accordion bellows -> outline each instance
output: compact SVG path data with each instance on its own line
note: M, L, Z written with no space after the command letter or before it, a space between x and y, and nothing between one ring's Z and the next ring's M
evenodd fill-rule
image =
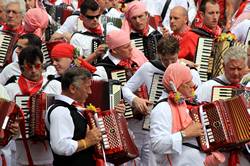
M204 131L204 136L198 137L198 142L200 146L203 151L208 152L219 150L225 150L225 151L236 148L236 147L250 141L250 116L247 109L246 99L243 95L239 95L230 99L224 100L218 100L211 103L205 104L195 108L195 109L191 110L191 116L194 120L194 121L202 123Z

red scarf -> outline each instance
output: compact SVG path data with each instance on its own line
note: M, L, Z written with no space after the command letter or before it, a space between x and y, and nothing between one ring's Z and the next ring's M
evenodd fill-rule
M103 34L103 31L101 26L99 23L98 27L94 28L88 28L89 31L100 36L104 35Z
M212 35L212 36L216 38L217 37L221 34L222 31L220 27L217 25L215 30L213 30L209 28L205 25L202 25L201 29L205 30L207 32Z
M131 69L131 67L132 61L129 59L125 59L121 60L118 64L119 66L123 66L122 67Z
M174 31L173 36L179 41L181 41L183 37L186 33L187 32L190 30L190 27L186 25L185 26L185 27L182 32L176 33Z
M21 25L20 25L15 29L9 27L5 24L3 27L4 32L5 31L8 31L16 33L20 35L24 34L24 27Z
M33 81L31 81L27 79L22 75L21 74L18 80L18 84L23 95L28 95L30 96L36 93L41 89L43 82L43 77L41 76L40 80L35 82Z
M140 31L135 31L137 32L144 36L148 36L149 28L149 24L148 21L144 29ZM134 27L133 29L135 29Z

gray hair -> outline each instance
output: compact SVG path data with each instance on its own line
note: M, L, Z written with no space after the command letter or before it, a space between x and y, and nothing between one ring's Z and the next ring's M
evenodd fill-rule
M244 60L247 65L247 53L245 48L243 47L238 46L234 46L229 48L225 51L223 61L224 61L224 65L225 65L232 59L244 59Z
M24 0L8 0L8 2L6 4L6 9L8 5L13 4L18 4L19 6L20 11L21 15L24 15L26 11L26 8Z
M62 82L61 87L62 85L62 90L68 90L69 86L72 84L78 87L80 87L80 80L84 80L88 78L92 78L92 74L88 71L87 70L80 67L72 67L68 69L67 69L63 75L62 77L62 81L60 82Z

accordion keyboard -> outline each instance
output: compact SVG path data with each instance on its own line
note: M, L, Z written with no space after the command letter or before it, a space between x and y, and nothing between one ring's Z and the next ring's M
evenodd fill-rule
M0 67L4 66L6 57L7 56L7 52L10 44L11 44L12 37L9 35L1 34L0 37Z
M43 43L42 46L41 50L43 54L44 59L44 63L45 67L46 67L52 64L51 58L50 57L49 52L47 48L46 43Z
M143 39L142 36L141 38L131 39L131 42L132 46L136 47L138 49L144 53Z
M163 74L156 73L153 75L152 82L149 95L149 102L150 100L153 104L152 109L155 104L156 104L162 93L162 91L164 88L162 83L163 75ZM150 115L146 115L144 119L143 125L143 129L148 130L150 129Z
M30 114L28 106L29 96L16 96L15 99L16 104L21 108L24 114L25 122L25 130L26 138L29 138L29 132L30 134L29 130L30 130L29 124Z
M205 38L199 38L197 50L195 59L195 63L199 65L197 68L198 71L201 78L201 81L205 82L206 81L209 79L208 76L208 72L210 69L209 67L211 54L212 52L213 43L213 39Z
M114 71L111 73L111 77L113 80L117 80L120 81L121 85L124 86L127 81L126 75L126 71L124 70L120 70L118 71ZM125 109L124 117L125 116L127 118L131 118L133 117L133 113L132 108L125 100L124 102L126 111Z
M99 117L98 119L97 117L97 125L100 130L102 134L102 139L103 145L105 149L110 149L110 146L107 134L106 133L105 127L104 123L103 118Z

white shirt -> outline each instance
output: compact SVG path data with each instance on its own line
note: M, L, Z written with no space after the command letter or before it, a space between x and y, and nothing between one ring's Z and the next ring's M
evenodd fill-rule
M237 40L241 42L241 43L245 43L247 36L248 35L250 35L248 31L249 31L250 25L250 20L246 20L248 19L244 20L238 24L236 26L232 27L231 32L235 34L237 38Z
M85 28L84 29L83 24L78 15L74 15L67 17L67 18L63 24L56 32L62 34L66 32L71 33L75 33L73 32L84 30Z
M144 2L146 5L148 11L152 16L157 15L161 15L162 12L164 7L167 0L144 0ZM171 2L170 3L164 19L163 22L164 27L165 27L170 31L171 31L170 26L169 18L170 12L170 10L174 8L176 6L181 6L185 8L188 12L188 4L187 0L171 0ZM192 17L197 14L190 14L191 16ZM189 4L192 5L192 3ZM192 21L191 19L190 22ZM146 1L148 2L145 2Z
M50 124L48 121L48 112L46 112L46 119L45 117L46 126L50 132L50 143L51 147L56 154L60 155L69 156L75 153L77 149L78 145L78 142L72 139L74 135L74 123L70 113L70 110L68 108L61 106L57 106L51 113L49 119L50 117ZM58 95L60 96L56 96L56 99L63 101L71 105L74 100L68 97L63 95Z
M154 73L164 74L163 73L165 72L157 68L149 62L145 62L134 74L128 81L124 86L122 89L123 96L126 101L131 105L132 105L133 98L137 96L132 92L135 92L141 85L145 84L147 88L148 92L149 95L150 91L150 90Z
M155 153L158 166L163 166L170 165L167 159L167 155L174 166L182 166L186 165L199 166L203 165L204 160L206 155L195 149L182 145L183 142L182 137L180 132L172 133L172 114L170 106L167 102L162 102L158 104L152 111L150 115L150 138L153 151ZM193 138L184 141L197 146L197 142L195 138Z
M53 155L49 146L48 141L42 142L38 142L34 143L34 142L28 140L28 142L30 149L31 154L34 164L41 165L47 164L51 164L53 161ZM16 159L17 163L27 165L28 163L26 155L26 153L22 140L16 140ZM60 94L61 92L61 83L59 82L60 81L52 80L46 87L43 92L50 94ZM6 86L6 89L9 95L11 100L14 101L16 95L18 94L22 94L22 93L19 87L18 83L11 83ZM43 85L48 81L46 80L48 79L44 78Z
M154 73L164 74L165 71L163 71L157 68L149 62L145 62L134 74L128 81L122 89L124 99L131 105L132 105L133 98L137 96L132 92L135 92L141 85L145 84L147 88L148 92L149 95L150 91L150 90ZM201 83L200 77L197 71L193 69L191 69L191 73L193 78L192 80L197 87L198 87L202 84Z

